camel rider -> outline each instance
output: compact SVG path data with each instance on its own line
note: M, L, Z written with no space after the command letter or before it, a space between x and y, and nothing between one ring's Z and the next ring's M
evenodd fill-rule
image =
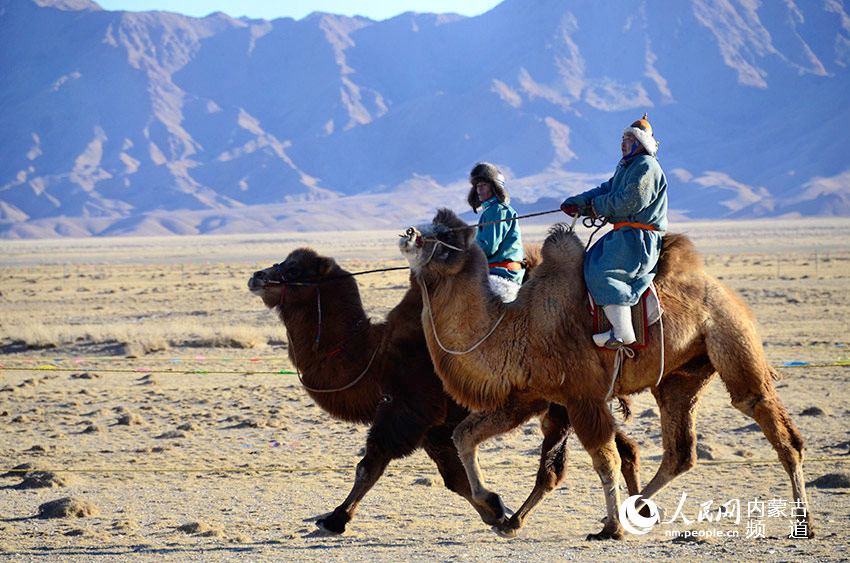
M597 241L587 252L584 262L584 275L589 291L595 302L601 306L612 326L612 330L593 335L594 342L600 347L615 348L634 343L636 338L631 319L630 307L636 304L654 277L660 252L663 232L667 227L667 180L656 158L657 144L646 114L624 130L621 147L622 157L612 178L593 189L566 199L560 208L569 215L603 216L613 225L613 229Z
M490 270L490 284L495 293L499 294L505 302L513 301L522 282L525 272L522 263L524 256L520 228L517 221L494 222L518 217L516 211L509 205L510 199L506 189L504 177L494 165L486 162L479 162L473 168L470 174L471 188L468 195L468 202L476 214L479 208L484 208L479 221L477 241L487 257Z

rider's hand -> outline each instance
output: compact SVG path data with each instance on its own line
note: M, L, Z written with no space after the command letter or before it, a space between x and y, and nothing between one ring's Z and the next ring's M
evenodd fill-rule
M563 203L559 208L566 214L572 216L578 215L579 208L577 205L573 204L568 205Z

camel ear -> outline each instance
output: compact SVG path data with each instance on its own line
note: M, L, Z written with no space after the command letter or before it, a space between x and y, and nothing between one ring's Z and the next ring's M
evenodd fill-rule
M477 228L471 227L472 228L463 229L459 232L463 233L462 236L465 243L465 247L468 248L476 242Z
M326 276L333 270L336 265L335 259L328 257L320 257L317 264L318 274L321 276Z

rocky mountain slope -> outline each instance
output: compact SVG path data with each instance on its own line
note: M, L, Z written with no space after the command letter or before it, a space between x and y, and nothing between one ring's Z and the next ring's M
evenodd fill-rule
M504 169L518 209L539 208L608 178L617 162L621 130L647 111L660 143L659 158L670 180L670 205L675 217L707 218L850 215L850 165L847 160L850 77L850 18L842 0L767 2L708 0L633 2L612 11L591 0L507 0L479 17L409 13L384 21L315 13L304 19L248 20L215 13L200 19L164 12L111 12L88 0L0 0L0 237L108 234L149 234L394 226L431 214L436 205L464 208L467 172L477 160L491 160Z

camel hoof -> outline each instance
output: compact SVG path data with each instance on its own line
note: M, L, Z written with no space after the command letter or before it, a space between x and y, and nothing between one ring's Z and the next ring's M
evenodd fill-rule
M504 521L509 513L513 514L504 504L501 498L498 494L490 492L481 500L476 500L476 502L490 512L495 518L495 520L487 523L493 525L498 525L499 522Z
M329 521L329 519L322 518L315 522L317 528L327 535L342 535L345 531L345 526L344 524L340 527Z
M495 525L491 528L498 536L505 538L510 539L514 538L518 536L518 529L517 529Z
M602 531L596 534L588 534L586 538L587 541L600 541L612 539L617 540L623 540L623 534L622 530L608 531L604 529Z

